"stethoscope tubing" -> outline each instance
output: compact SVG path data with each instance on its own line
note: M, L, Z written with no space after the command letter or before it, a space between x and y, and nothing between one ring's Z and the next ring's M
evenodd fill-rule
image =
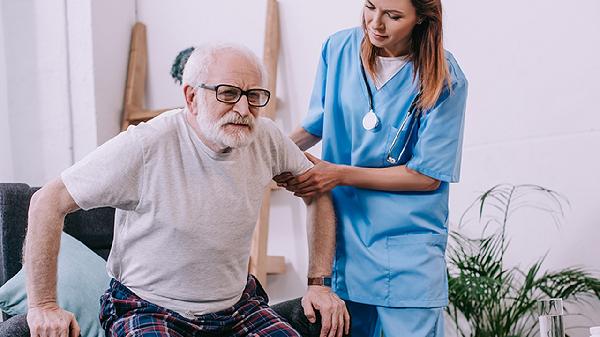
M390 146L386 160L392 164L396 164L406 151L414 129L415 120L419 117L421 110L417 108L417 103L421 95L420 91L412 101L407 113ZM374 103L373 94L369 85L365 70L361 58L360 66L363 80L367 90L369 105L369 112L374 114ZM398 156L393 156L392 153L404 133L402 144L402 149ZM406 132L407 126L408 124L408 129Z

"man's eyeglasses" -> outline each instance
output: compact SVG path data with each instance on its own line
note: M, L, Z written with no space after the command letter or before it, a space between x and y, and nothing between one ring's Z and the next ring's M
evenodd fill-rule
M249 106L256 107L262 107L266 106L270 98L270 91L263 89L250 89L245 91L238 87L224 84L213 86L205 84L201 84L197 87L210 90L215 91L216 95L216 99L220 102L234 104L240 100L242 95L246 95Z

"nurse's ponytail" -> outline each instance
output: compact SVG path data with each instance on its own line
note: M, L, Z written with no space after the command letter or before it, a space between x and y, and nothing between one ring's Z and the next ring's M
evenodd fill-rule
M442 17L442 6L440 0L410 0L416 10L417 17L422 21L413 28L409 54L414 66L413 78L418 77L422 95L416 105L425 111L433 107L441 94L445 86L450 84L450 76L443 46ZM375 77L376 58L378 50L369 40L366 33L366 28L363 19L363 29L365 33L361 46L361 58L365 60L367 71Z

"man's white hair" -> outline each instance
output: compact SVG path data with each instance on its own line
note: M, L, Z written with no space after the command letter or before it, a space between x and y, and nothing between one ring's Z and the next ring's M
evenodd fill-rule
M241 55L245 57L256 65L261 77L261 84L265 87L267 79L266 71L262 62L250 49L242 45L227 43L219 43L217 44L206 44L196 47L185 64L182 79L183 85L188 85L195 87L204 82L208 73L209 68L213 65L218 56L227 53L233 53Z

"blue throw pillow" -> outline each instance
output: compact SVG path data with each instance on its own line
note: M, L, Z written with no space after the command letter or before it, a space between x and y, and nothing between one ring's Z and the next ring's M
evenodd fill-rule
M58 303L60 307L75 314L81 329L81 337L104 337L104 332L100 325L99 319L100 305L99 300L101 296L109 286L110 279L106 271L106 262L82 243L71 236L62 232L60 250L58 261L58 272L57 293ZM26 279L24 267L0 288L0 309L10 315L23 314L27 312Z

